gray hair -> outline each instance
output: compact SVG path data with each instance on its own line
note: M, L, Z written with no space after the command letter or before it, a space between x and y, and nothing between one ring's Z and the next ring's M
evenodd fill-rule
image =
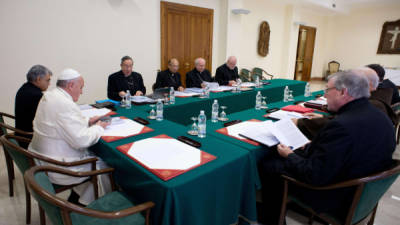
M334 85L337 90L342 91L340 90L346 89L349 95L355 99L364 98L362 97L370 98L369 85L368 81L365 76L361 76L357 74L352 71L342 71L344 72L339 72L332 75L328 77L328 80L334 79Z
M379 78L377 74L375 73L365 73L366 78L370 81L369 82L372 86L372 88L376 89L378 87L379 83Z
M48 73L51 77L52 73L49 69L42 65L35 65L31 67L26 76L27 76L27 80L30 82L34 82L38 77L42 78L46 76Z
M58 87L62 88L66 88L68 84L76 81L81 77L78 77L73 79L67 80L57 80L56 85Z
M121 64L123 64L123 62L127 60L131 60L133 63L133 59L129 56L125 56L121 58Z
M198 64L199 64L202 59L205 63L205 59L200 57L198 58L196 58L194 62L196 66Z

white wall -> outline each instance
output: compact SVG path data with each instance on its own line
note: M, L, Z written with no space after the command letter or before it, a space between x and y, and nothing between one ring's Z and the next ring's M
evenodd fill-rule
M387 21L394 21L400 19L400 2L389 6L381 7L377 6L372 8L362 9L356 10L347 15L337 15L331 18L331 27L329 37L331 37L329 49L327 56L328 61L335 60L341 63L341 68L346 69L357 67L372 63L379 63L385 66L392 67L400 67L400 55L376 54L383 24Z
M43 0L0 0L0 56L1 80L0 111L13 113L15 92L26 81L26 73L33 64L43 64L52 70L54 74L52 85L54 88L57 75L66 67L71 67L81 72L85 79L84 93L79 102L91 103L98 99L106 98L107 78L109 74L119 70L120 58L125 55L130 55L134 60L134 70L142 74L147 90L151 90L151 85L155 82L156 70L160 68L160 0L71 0L65 1ZM174 2L214 9L213 56L212 69L226 60L226 46L220 46L219 30L221 25L220 20L220 3L216 0L172 0Z
M50 68L54 73L53 81L61 70L67 67L71 67L81 72L87 82L80 102L90 103L106 97L107 76L119 69L120 58L124 55L131 55L135 61L134 70L142 74L146 85L149 90L156 77L156 70L160 68L160 0L73 0L65 1L43 0L0 0L0 69L0 111L13 113L15 93L26 80L25 76L30 67L35 64L42 64ZM293 78L297 46L298 26L294 22L303 22L317 28L312 73L312 77L321 77L329 61L338 60L344 69L356 67L374 62L393 67L400 67L400 55L377 55L376 52L383 22L399 19L400 3L389 6L359 9L347 14L331 16L312 8L289 4L290 1L266 0L172 0L169 1L179 3L214 9L213 53L212 72L230 55L237 55L239 67L252 68L256 66L264 68L269 72L283 78ZM257 55L257 45L260 23L265 20L269 22L271 30L269 53L266 58ZM252 12L247 15L235 15L230 12L234 8L245 8Z

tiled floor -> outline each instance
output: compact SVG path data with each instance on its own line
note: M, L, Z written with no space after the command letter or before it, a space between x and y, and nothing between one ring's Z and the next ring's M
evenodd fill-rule
M25 196L22 176L16 167L16 177L14 185L15 189L14 197L9 197L7 175L5 164L4 156L1 146L0 149L0 225L25 225ZM380 203L375 221L375 225L390 225L399 224L400 218L400 179L398 179L380 201ZM307 224L308 219L289 210L287 218L287 224L290 225ZM34 199L32 202L32 225L39 225L38 207ZM325 82L319 81L310 82L312 91L320 90L325 87ZM398 145L394 157L400 160L400 145ZM47 220L47 224L51 225L50 221ZM69 195L66 192L64 196Z

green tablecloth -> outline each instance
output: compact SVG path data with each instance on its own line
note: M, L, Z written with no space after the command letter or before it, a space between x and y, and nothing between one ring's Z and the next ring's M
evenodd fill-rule
M248 150L252 155L252 156L257 163L263 159L266 155L270 153L270 150L276 148L274 147L272 148L262 145L257 146L225 135L215 131L223 127L224 122L212 123L210 119L207 122L207 134L218 138L224 141L235 145ZM239 120L246 121L251 119L255 119L263 121L268 119L262 116L267 114L266 110L256 110L253 108L250 109L231 114L228 115L229 121L235 120ZM280 102L269 103L268 106L270 108L281 108L287 105L292 105L296 101L305 101L310 100L315 98L314 96L318 94L323 94L323 91L317 91L319 92L314 92L312 97L308 97L300 96L295 97L295 101L287 102L280 101Z
M227 106L226 112L229 114L245 110L254 107L255 103L255 98L257 91L261 92L263 96L267 96L268 102L277 102L283 100L283 92L286 85L293 91L293 96L299 96L304 94L305 82L292 80L279 79L269 80L270 85L265 85L261 88L257 88L249 91L244 91L240 93L223 92L217 93L210 93L210 98L202 99L197 97L185 98L176 98L176 103L173 105L164 105L164 117L169 120L180 124L187 125L191 123L190 117L199 115L200 110L205 110L206 116L210 119L211 113L211 107L214 99L218 99L219 105ZM134 106L133 108L148 112L150 111L149 105L143 105L139 106Z
M205 110L207 117L210 118L211 105L214 99L218 99L220 106L224 105L228 107L227 111L229 119L255 119L264 120L265 110L261 111L254 110L255 96L258 90L266 97L270 107L280 107L290 103L281 103L284 86L289 86L297 100L303 99L305 82L289 80L275 79L270 84L258 89L237 94L228 92L218 93L212 93L208 99L192 98L176 98L176 104L164 106L164 121L160 122L152 120L149 125L155 131L109 143L102 141L90 148L109 165L115 168L115 180L136 204L146 201L152 201L156 203L151 215L153 224L171 225L222 224L237 224L238 217L245 218L239 222L256 222L256 189L261 187L257 171L257 163L269 150L261 146L254 146L215 132L224 125L220 122L216 124L207 121L207 135L206 139L192 138L202 143L201 149L217 157L217 159L165 182L117 150L116 147L121 145L161 134L165 134L175 138L181 135L185 135L191 123L190 117L198 115L200 110ZM125 116L132 119L137 116L146 118L151 108L147 105L134 106L130 109L118 108L118 116Z
M101 141L91 148L94 152L115 169L115 180L132 199L136 203L147 201L153 201L156 205L151 214L153 224L171 225L230 224L235 224L238 220L239 215L246 218L250 221L256 221L256 184L258 180L256 168L249 152L241 148L211 136L204 139L192 138L202 143L201 149L217 157L217 159L167 181L163 181L114 148L120 145L161 134L166 134L175 137L186 134L187 128L183 126L166 120L159 122L153 120L148 126L156 131L109 143ZM120 109L118 113L129 118L137 116L145 117L147 113L139 111Z

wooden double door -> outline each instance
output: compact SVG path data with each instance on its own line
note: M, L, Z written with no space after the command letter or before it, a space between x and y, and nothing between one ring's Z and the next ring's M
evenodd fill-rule
M180 4L161 1L161 70L167 69L168 65L168 60L172 58L177 58L180 64L179 73L181 74L182 84L185 85L186 73L194 68L194 60L199 57L206 59L206 68L212 72L211 64L212 60L212 47L213 25L213 9L209 9L191 6Z

